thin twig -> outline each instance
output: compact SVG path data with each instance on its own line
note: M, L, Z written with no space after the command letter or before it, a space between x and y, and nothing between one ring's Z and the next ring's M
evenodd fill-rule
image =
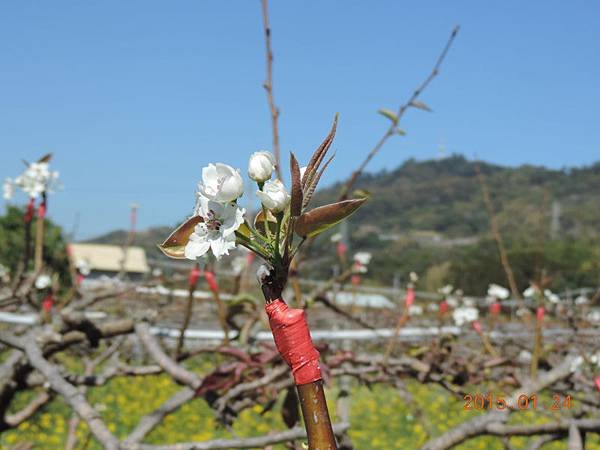
M263 86L267 93L268 102L270 110L273 139L273 146L272 150L275 158L277 176L280 180L282 177L280 159L279 137L278 124L279 110L275 104L273 90L273 54L271 44L271 31L268 12L268 4L267 0L261 0L262 7L263 29L264 29L266 49L266 68L267 70L266 79Z
M414 106L417 99L428 86L435 77L439 74L441 66L458 33L460 27L456 26L452 31L448 40L444 48L438 58L432 70L428 76L417 88L412 94L406 103L400 106L396 115L396 120L393 121L380 139L369 153L365 159L353 173L340 194L339 201L347 199L350 191L354 184L365 168L372 159L379 151L391 136L397 134L398 126L403 116L410 106Z

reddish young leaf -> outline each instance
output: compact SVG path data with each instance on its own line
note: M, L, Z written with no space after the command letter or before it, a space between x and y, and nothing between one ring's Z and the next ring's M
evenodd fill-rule
M290 160L291 182L292 182L291 191L290 212L293 217L296 217L300 215L302 211L303 200L302 183L300 177L300 170L298 162L294 154L292 152L290 155Z
M338 223L356 211L366 200L366 198L347 200L319 207L312 210L301 215L296 222L295 227L296 233L302 237L309 237L314 236L324 231Z
M185 259L184 250L189 238L197 224L203 221L202 216L193 216L174 230L171 234L162 244L158 245L159 249L168 257L176 259Z

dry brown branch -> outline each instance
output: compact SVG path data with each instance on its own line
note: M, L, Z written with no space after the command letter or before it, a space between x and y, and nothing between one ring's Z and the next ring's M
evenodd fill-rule
M135 325L135 330L137 335L147 351L150 355L171 377L178 382L188 386L195 390L201 385L201 380L199 376L192 372L186 369L168 356L161 347L157 340L152 335L148 324L143 322Z
M144 444L127 447L127 450L224 450L233 449L262 448L267 446L306 438L306 433L303 428L297 427L289 430L270 434L265 436L235 439L220 439L202 442L197 442L181 443L169 445L150 445ZM333 424L334 433L338 435L348 429L349 424L345 423Z
M99 415L86 400L84 395L75 387L64 380L57 367L47 361L44 357L42 351L38 346L35 334L30 334L25 338L24 343L25 351L30 364L44 375L50 385L51 389L61 395L65 401L87 424L90 430L96 438L103 446L106 450L119 450L119 441L109 430Z

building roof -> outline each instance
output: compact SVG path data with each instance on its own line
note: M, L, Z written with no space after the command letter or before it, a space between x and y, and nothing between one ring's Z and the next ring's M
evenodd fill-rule
M76 243L71 243L70 247L74 261L83 260L87 263L92 271L107 271L116 272L120 271L124 255L123 247L115 245ZM129 246L127 252L127 257L125 263L125 271L129 273L145 273L149 272L149 267L147 263L146 254L144 248L133 246Z

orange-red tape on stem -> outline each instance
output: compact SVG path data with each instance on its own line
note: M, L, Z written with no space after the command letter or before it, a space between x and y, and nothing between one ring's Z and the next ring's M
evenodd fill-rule
M46 204L47 203L43 202L40 205L39 204L37 216L38 214L38 218L44 218L46 214Z
M204 276L209 288L212 292L216 292L218 291L218 287L217 283L216 278L213 272L208 271L204 270Z
M319 353L313 345L306 319L304 310L291 308L281 299L277 299L265 305L276 346L282 357L290 367L297 385L307 384L322 379L319 362Z
M35 199L30 197L24 217L25 224L31 222L33 216L34 210Z

